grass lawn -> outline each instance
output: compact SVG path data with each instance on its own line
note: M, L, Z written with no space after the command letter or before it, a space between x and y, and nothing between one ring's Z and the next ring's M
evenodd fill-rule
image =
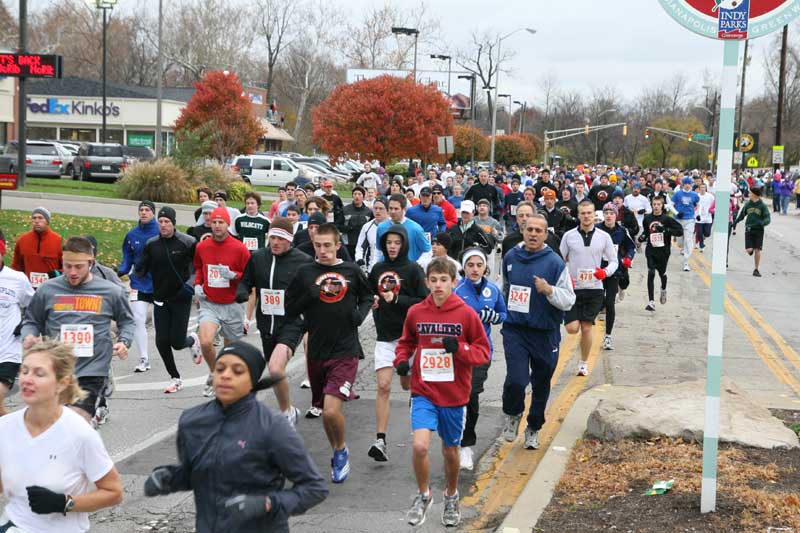
M54 193L109 198L117 198L115 185L111 183L99 183L79 181L74 181L70 179L57 179L37 178L27 177L25 188L20 188L20 191Z
M116 269L121 262L121 246L126 233L134 226L135 222L108 218L82 217L58 214L53 217L52 229L65 239L71 236L82 235L92 235L98 240L98 259L101 264ZM0 213L0 228L4 232L7 243L6 263L10 265L12 260L14 246L18 237L30 229L30 212L4 209ZM182 232L187 228L178 226Z

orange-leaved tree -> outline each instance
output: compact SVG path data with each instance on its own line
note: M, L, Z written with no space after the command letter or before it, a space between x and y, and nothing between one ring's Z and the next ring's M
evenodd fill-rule
M180 137L182 132L192 132L204 148L205 156L222 161L231 156L242 153L250 153L255 149L258 140L263 134L263 128L253 109L249 100L244 94L240 80L235 74L212 70L199 81L195 83L195 92L175 123L176 134Z
M521 164L526 165L534 162L537 153L536 148L530 138L525 135L512 134L498 136L496 139L495 159L497 163L509 166L513 164Z
M454 127L454 136L455 152L453 155L454 160L463 163L470 160L474 154L475 162L489 158L490 144L488 137L479 129L466 125L459 125Z
M314 142L332 158L357 154L362 158L376 158L383 164L395 158L418 158L429 159L437 154L437 137L452 134L453 121L448 100L434 86L415 83L411 79L385 75L376 78L340 85L314 110L312 117Z

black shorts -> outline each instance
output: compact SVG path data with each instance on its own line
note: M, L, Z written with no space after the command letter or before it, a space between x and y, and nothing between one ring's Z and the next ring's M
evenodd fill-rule
M646 256L647 266L648 270L655 270L663 275L666 271L669 258L668 254L660 255L662 254L654 254L646 253L645 256Z
M763 249L764 229L762 228L747 228L745 232L745 249L756 249L761 250Z
M85 398L74 403L73 406L81 409L86 412L91 416L94 416L103 394L106 387L107 376L88 376L78 378L78 385L88 394Z
M0 364L0 383L6 386L10 390L13 386L18 375L21 364L20 363L4 362Z
M565 313L565 323L567 324L577 320L594 324L596 318L604 306L604 290L600 289L581 289L575 290L576 298L575 303L571 309Z

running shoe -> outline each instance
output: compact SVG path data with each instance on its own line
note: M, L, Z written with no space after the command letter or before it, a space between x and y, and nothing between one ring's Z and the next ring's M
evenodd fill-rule
M506 415L506 418L503 430L503 438L508 442L513 442L516 438L518 430L522 415Z
M300 410L293 406L290 406L289 410L283 413L292 427L295 427L298 419L300 415Z
M108 421L110 414L107 406L101 406L96 409L95 415L92 417L91 423L93 428L97 429Z
M169 386L165 388L163 392L166 394L170 394L179 392L183 388L182 384L182 380L179 378L172 378Z
M446 491L444 492L444 504L441 519L442 524L447 527L456 527L460 523L461 517L459 506L459 495L457 491L453 496L447 496Z
M684 262L683 267L683 271L686 272L690 271L690 267L688 262Z
M579 367L577 373L578 376L588 376L589 371L588 368L588 363L582 361L579 363Z
M215 397L215 394L213 386L213 375L209 374L204 388L203 395L205 397L211 398Z
M667 290L665 289L661 289L660 294L660 299L659 301L661 305L665 305L667 302Z
M462 447L460 450L460 468L465 470L472 471L474 467L473 452L471 447Z
M148 361L144 359L140 359L140 364L135 367L134 372L137 373L141 373L149 371L151 368Z
M655 303L654 301L650 301L646 306L645 309L646 311L655 312L656 308L655 307Z
M194 332L190 332L189 336L194 341L190 348L190 351L195 365L201 364L203 360L203 356L201 347L198 335Z
M345 481L350 471L349 456L349 452L347 446L342 450L334 450L333 456L331 460L331 478L333 483L341 483Z
M384 462L388 461L387 446L384 439L378 438L371 446L368 452L369 457L372 457L375 461L380 462Z
M319 418L322 414L322 409L319 408L314 406L312 406L306 411L305 416L305 418L310 419Z
M304 379L301 383L300 388L303 389L308 389L311 387L309 379Z
M604 336L603 345L603 349L606 350L614 350L614 347L612 339L610 335L606 335Z
M754 277L761 277L761 275L758 269L754 269L753 274Z
M538 430L533 430L529 427L526 427L524 434L524 445L525 449L539 449L539 443Z
M625 291L624 289L620 289L618 293L618 301L621 302L625 299Z
M428 510L433 502L432 494L429 488L427 495L417 493L414 498L412 505L409 511L407 512L406 517L408 524L416 527L422 525L425 521Z

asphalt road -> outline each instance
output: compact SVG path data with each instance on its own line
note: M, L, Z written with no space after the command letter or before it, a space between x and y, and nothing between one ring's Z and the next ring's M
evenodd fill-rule
M93 516L93 532L169 531L193 532L194 505L190 493L152 499L142 497L142 482L153 467L175 461L174 433L181 410L206 400L200 394L207 369L193 365L187 350L178 354L178 366L187 385L178 395L163 395L168 377L151 341L149 348L152 370L143 374L132 374L138 359L138 347L133 348L129 360L113 362L118 386L110 402L111 420L99 430L123 477L126 501L120 506ZM732 241L729 275L733 308L725 324L725 354L723 371L767 404L792 404L800 408L800 359L792 355L800 341L795 315L800 275L800 212L786 217L775 216L766 234L762 278L752 278L752 259L743 252L743 225ZM645 258L636 258L632 272L632 283L625 300L618 305L614 352L600 352L590 378L575 378L577 355L574 350L562 351L561 358L569 358L551 393L551 401L568 410L569 399L562 401L562 393L606 383L629 385L676 382L704 377L709 289L704 280L711 257L711 250L693 260L692 272L680 272L681 262L676 251L669 266L669 300L653 314L646 313ZM346 404L347 440L351 453L352 474L343 485L331 485L331 496L304 516L292 518L292 530L302 532L337 531L362 532L409 531L403 519L415 487L411 466L407 392L394 391L389 433L390 462L379 465L367 456L367 449L374 439L374 405L375 385L372 356L375 329L369 320L360 332L367 358L361 362L356 388L361 398ZM501 424L500 399L505 370L501 336L494 331L495 355L482 401L482 416L478 424L480 463L475 472L463 474L460 485L462 497L472 496L462 508L466 523L480 517L482 531L492 531L515 501L517 480L487 485L487 481L513 450L499 440ZM301 419L297 427L323 475L329 476L330 450L319 420ZM438 504L422 531L442 530L438 518L443 478L438 440L434 438L431 456L433 489ZM289 375L294 403L304 412L310 403L310 392L298 388L306 370L302 352L290 362ZM533 459L539 452L520 451L518 441L512 452ZM274 395L268 391L260 395L267 404L274 406ZM547 421L556 429L563 412ZM20 408L18 397L11 397L11 408ZM247 339L258 346L258 335L251 334ZM98 216L114 216L107 210ZM738 294L747 305L736 300Z

